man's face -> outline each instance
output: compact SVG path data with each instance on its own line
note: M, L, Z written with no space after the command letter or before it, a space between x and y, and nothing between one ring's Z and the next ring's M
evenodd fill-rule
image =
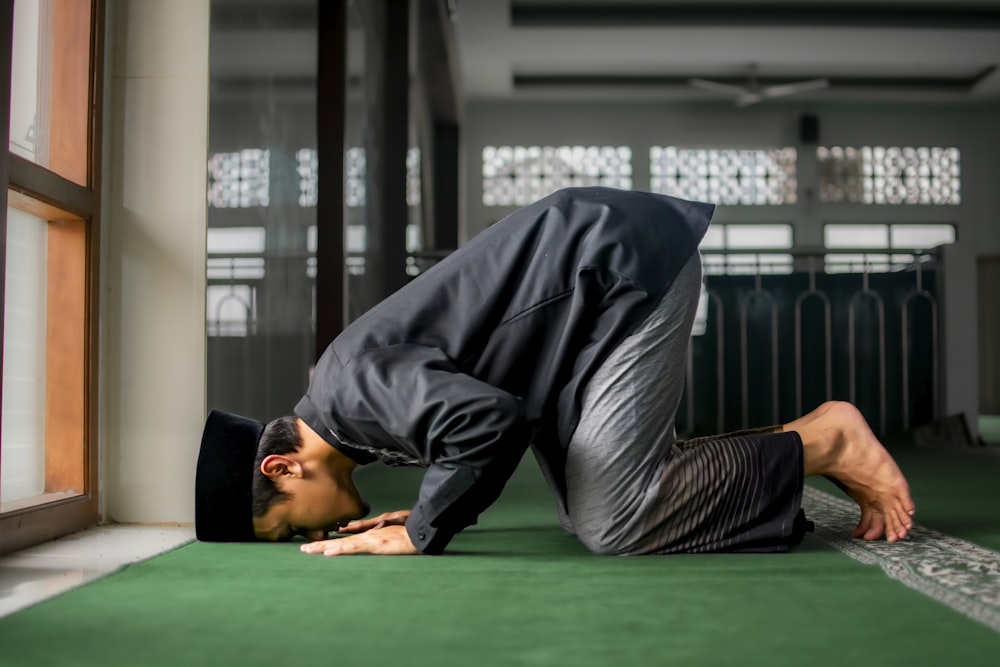
M365 516L371 508L362 499L349 471L332 469L307 460L299 463L293 474L286 474L275 481L279 488L292 496L283 502L276 504L263 516L254 518L254 527L258 538L269 540L284 540L300 535L312 540L326 539L327 533L355 519Z

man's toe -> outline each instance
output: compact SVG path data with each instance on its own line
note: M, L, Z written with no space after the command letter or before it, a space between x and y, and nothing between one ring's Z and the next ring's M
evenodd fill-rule
M861 538L869 531L872 521L872 514L870 508L863 508L859 522L850 535L855 538Z

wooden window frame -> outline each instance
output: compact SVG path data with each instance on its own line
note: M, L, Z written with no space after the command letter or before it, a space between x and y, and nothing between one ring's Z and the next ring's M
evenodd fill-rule
M46 384L46 486L82 487L81 494L23 507L0 514L0 555L86 528L99 520L98 484L98 318L100 226L100 181L105 11L104 0L90 0L90 35L80 35L71 16L53 15L50 38L52 49L84 46L79 40L89 40L89 59L86 79L80 79L82 63L59 57L53 59L50 127L72 127L87 134L85 161L80 161L77 148L49 145L49 164L57 173L7 151L5 159L0 159L0 280L0 300L2 304L6 257L6 212L9 204L48 221L49 302ZM0 74L4 95L0 102L6 115L10 108L14 0L0 0ZM77 453L82 445L84 459L81 471L59 467L60 452L70 449ZM87 118L60 110L78 108L64 102L67 96L86 96ZM69 318L82 326L66 327L72 334L61 333L54 325L53 311L64 321ZM0 125L0 139L9 147L9 115ZM64 408L68 401L72 408L53 411L54 404ZM0 308L0 340L4 331ZM87 169L72 167L73 161ZM87 5L67 5L71 9Z

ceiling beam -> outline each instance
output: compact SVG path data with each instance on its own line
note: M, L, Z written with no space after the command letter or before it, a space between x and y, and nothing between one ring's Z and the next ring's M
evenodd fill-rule
M985 29L1000 27L1000 6L958 2L922 3L875 2L855 3L818 2L792 4L787 2L672 2L668 3L603 1L572 3L541 0L512 0L510 7L511 27L518 28L640 27L867 27Z
M992 75L996 71L996 66L985 66L971 76L888 76L882 75L866 76L831 76L818 72L804 76L759 78L758 83L762 86L789 84L821 76L829 80L831 88L843 89L916 90L922 91L967 92L976 88L979 83ZM513 76L513 87L517 89L572 87L576 88L597 87L606 88L623 87L630 88L687 86L692 76L625 74L577 74L545 73L515 74ZM747 77L706 76L699 77L733 85L743 85L747 83Z

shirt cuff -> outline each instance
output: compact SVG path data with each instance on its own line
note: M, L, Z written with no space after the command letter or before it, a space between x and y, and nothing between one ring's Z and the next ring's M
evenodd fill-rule
M432 555L441 554L455 533L446 529L433 527L427 522L419 506L412 509L405 525L409 538L415 547L425 554Z

